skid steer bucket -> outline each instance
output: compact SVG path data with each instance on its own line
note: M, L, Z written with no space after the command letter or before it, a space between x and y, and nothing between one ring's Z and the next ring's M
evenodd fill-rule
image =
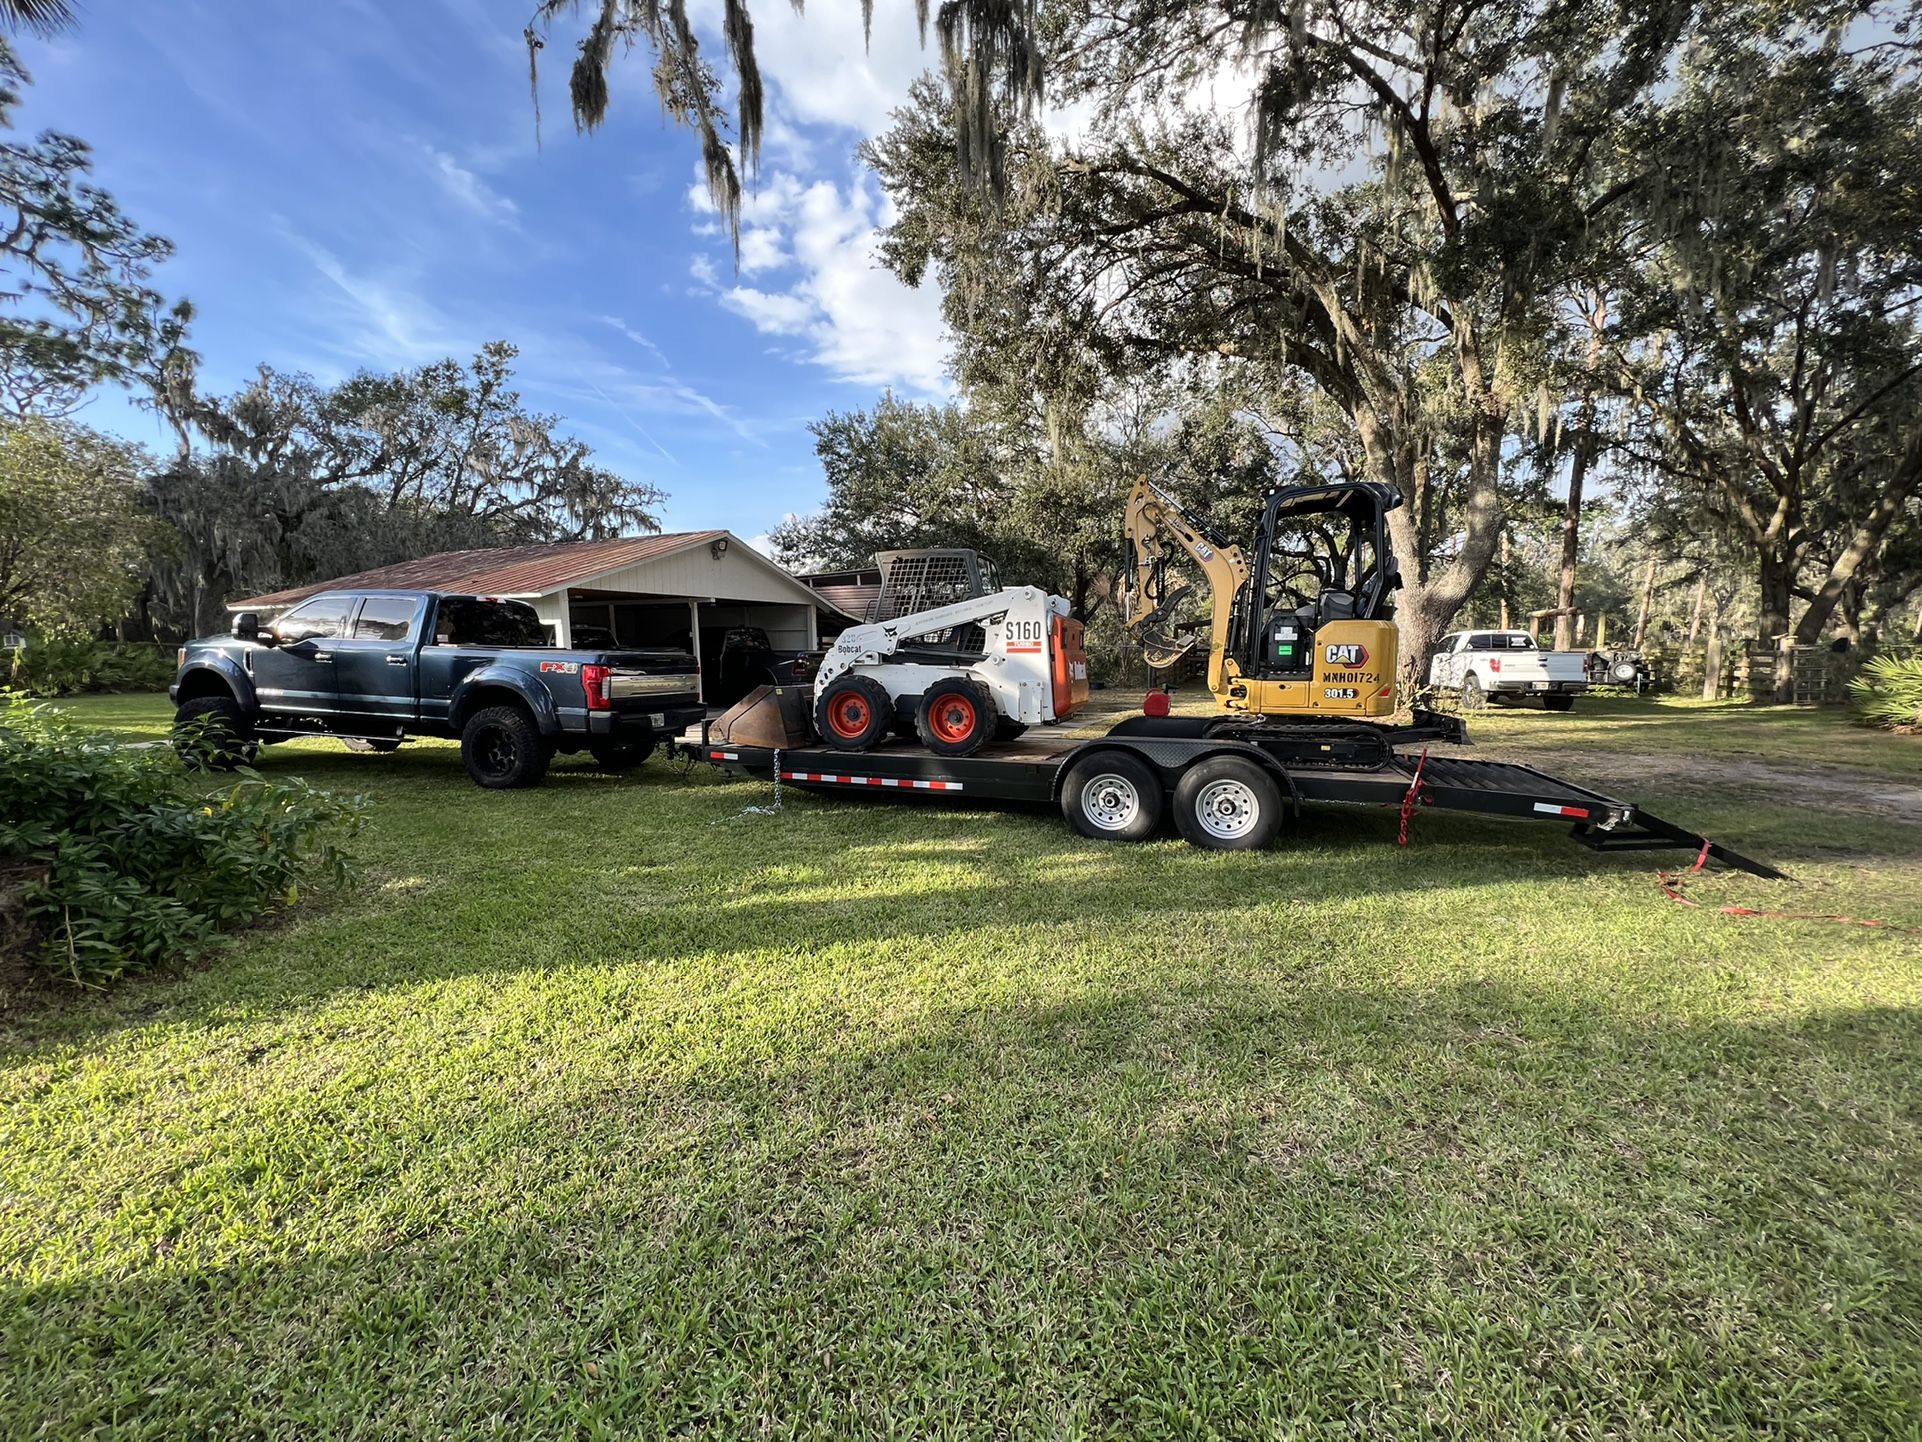
M813 688L805 685L763 686L756 688L709 725L707 735L709 742L775 749L789 749L810 744L814 740L811 719Z

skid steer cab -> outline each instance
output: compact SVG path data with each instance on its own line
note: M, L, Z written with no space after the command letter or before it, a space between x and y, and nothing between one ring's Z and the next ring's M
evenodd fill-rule
M1090 693L1083 625L1072 617L1069 602L1035 587L1013 587L845 630L825 656L815 680L808 712L802 715L804 696L791 687L759 691L715 722L712 734L746 745L807 746L814 737L836 750L864 753L893 736L916 738L936 756L965 757L993 742L1013 740L1031 726L1062 721L1085 703Z

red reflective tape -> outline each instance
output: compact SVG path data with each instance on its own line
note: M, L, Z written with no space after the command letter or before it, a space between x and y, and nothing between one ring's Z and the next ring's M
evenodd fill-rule
M1590 817L1590 811L1584 808L1543 803L1534 803L1533 810L1537 813L1583 819Z

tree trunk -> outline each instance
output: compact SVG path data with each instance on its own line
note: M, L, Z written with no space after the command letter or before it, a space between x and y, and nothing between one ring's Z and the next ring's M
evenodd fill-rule
M1826 577L1797 624L1794 634L1797 644L1810 645L1818 643L1836 608L1864 565L1878 551L1891 524L1900 515L1922 472L1922 467L1917 467L1905 478L1898 479L1885 488L1872 511L1858 526L1847 545L1832 564Z
M1690 621L1686 637L1685 644L1691 646L1695 643L1698 637L1705 604L1707 587L1707 573L1705 568L1699 578L1693 602Z
M1511 629L1510 578L1511 546L1509 533L1504 529L1501 535L1498 586L1500 602L1500 613L1499 628L1505 631Z
M1720 698L1721 675L1724 663L1722 627L1719 616L1711 615L1708 622L1708 635L1705 652L1704 675L1701 697L1705 700L1715 700Z
M1591 413L1576 443L1570 473L1568 496L1562 525L1560 567L1554 645L1557 650L1573 650L1575 642L1574 609L1581 530L1581 508L1586 475L1593 449Z
M1633 650L1640 651L1644 646L1651 617L1657 570L1657 558L1651 555L1647 563L1637 621L1632 644Z
M1765 545L1758 555L1759 606L1758 639L1773 650L1775 659L1771 690L1772 700L1778 704L1789 704L1794 699L1793 653L1781 643L1790 633L1789 617L1793 579L1791 568L1772 546Z

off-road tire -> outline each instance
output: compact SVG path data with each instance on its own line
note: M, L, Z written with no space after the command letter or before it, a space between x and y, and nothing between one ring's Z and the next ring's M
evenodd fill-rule
M1155 833L1165 809L1165 792L1158 774L1140 758L1125 751L1102 751L1076 762L1063 780L1059 804L1069 825L1082 836L1109 841L1143 841Z
M815 730L825 744L837 750L856 752L869 750L885 738L894 722L894 705L884 686L871 678L859 675L845 675L832 682L817 698L814 713Z
M186 701L176 709L173 734L175 749L185 763L193 769L228 771L251 764L257 753L258 743L246 714L235 700L226 696L203 696ZM197 729L197 737L187 734Z
M485 789L509 789L536 786L543 780L553 755L553 744L542 737L529 713L517 705L490 706L475 713L462 728L461 755L471 780Z
M945 757L965 757L973 754L995 739L1000 714L991 693L985 685L968 677L947 677L925 688L917 710L917 732L922 744L935 754Z

